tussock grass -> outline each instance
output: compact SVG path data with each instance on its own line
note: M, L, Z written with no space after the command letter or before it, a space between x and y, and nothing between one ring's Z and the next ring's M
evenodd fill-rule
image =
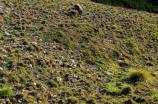
M134 69L130 69L129 74L128 72L129 78L132 82L138 82L149 81L153 81L156 79L149 74L147 69L145 68L138 68Z
M12 96L13 92L11 88L9 87L1 87L0 90L0 97L8 97Z

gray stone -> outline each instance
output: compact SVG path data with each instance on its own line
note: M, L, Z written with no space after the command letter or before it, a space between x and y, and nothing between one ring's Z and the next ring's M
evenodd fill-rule
M60 77L56 77L55 76L54 81L59 82L62 80Z
M18 46L16 45L12 45L13 48L16 48Z
M77 78L77 74L76 76L74 73L73 78Z
M56 60L56 63L61 65L63 62L59 60Z
M32 67L32 64L29 64L29 67Z
M3 69L1 66L0 68L1 72Z
M50 96L52 97L50 98L54 98L58 96L56 95L51 94Z
M0 51L5 52L7 51L3 48L1 47L0 47Z
M114 74L113 73L105 72L105 75L109 76Z
M43 86L41 86L41 90L48 90Z
M22 48L22 45L18 45L18 48Z
M54 51L56 48L56 46L53 46Z
M7 32L5 32L6 35L11 35Z
M6 102L10 102L10 101L7 97Z
M37 43L36 42L32 42L33 45L37 45Z

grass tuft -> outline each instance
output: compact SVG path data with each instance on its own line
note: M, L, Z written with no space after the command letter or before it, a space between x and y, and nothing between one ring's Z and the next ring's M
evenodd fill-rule
M133 82L141 82L149 80L148 81L150 80L151 81L156 79L152 77L151 76L147 71L146 69L142 68L137 68L135 69L131 69L129 73L129 79Z
M108 83L106 87L107 87L107 90L110 94L115 95L120 95L121 93L121 89L118 88L115 83Z
M9 87L4 87L0 88L0 97L10 97L13 93L12 94L12 89Z
M121 92L121 94L125 94L126 95L132 93L133 90L131 86L127 85L124 87L123 88Z

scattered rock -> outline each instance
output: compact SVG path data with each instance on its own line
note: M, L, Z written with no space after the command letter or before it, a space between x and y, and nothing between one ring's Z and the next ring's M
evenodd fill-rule
M2 69L4 68L0 67L0 71L4 70Z
M7 98L6 100L6 104L11 104L10 100Z
M29 67L32 67L32 64L29 64Z
M20 103L23 101L19 100L17 101Z
M11 70L15 70L15 68L10 68Z
M0 51L5 52L7 51L3 48L1 47L0 47Z
M18 46L16 45L12 45L13 48L16 48Z
M59 82L62 80L60 77L56 77L55 76L54 81Z
M56 48L56 46L53 46L54 51Z
M51 98L56 98L58 96L56 95L51 94L51 96L50 94Z
M91 70L87 69L85 70L88 72Z
M46 53L48 52L44 50L43 53L47 54Z
M73 78L77 78L77 75L73 74Z
M113 75L113 73L105 72L105 75L109 76Z
M6 35L11 35L7 32L5 32Z
M63 62L59 60L56 60L56 63L61 65Z
M32 42L33 45L37 45L37 43L36 42Z
M41 86L41 90L46 90L44 91L48 90L43 86Z
M64 59L64 57L63 56L59 56L59 59Z

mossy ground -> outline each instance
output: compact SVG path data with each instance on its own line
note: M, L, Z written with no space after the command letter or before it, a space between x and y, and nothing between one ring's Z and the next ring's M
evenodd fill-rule
M158 15L156 14L140 11L98 4L86 1L56 0L1 0L0 3L0 76L0 84L2 87L10 87L13 93L6 96L0 96L1 102L22 103L104 103L116 103L120 104L125 103L157 103L157 79L158 75L157 71L158 65L158 28L157 24L158 20ZM132 70L136 70L139 69L146 70L145 74L142 73L145 79L140 81L138 80L133 82L130 77ZM77 12L73 10L73 4L79 3L83 8L83 15L79 16Z

